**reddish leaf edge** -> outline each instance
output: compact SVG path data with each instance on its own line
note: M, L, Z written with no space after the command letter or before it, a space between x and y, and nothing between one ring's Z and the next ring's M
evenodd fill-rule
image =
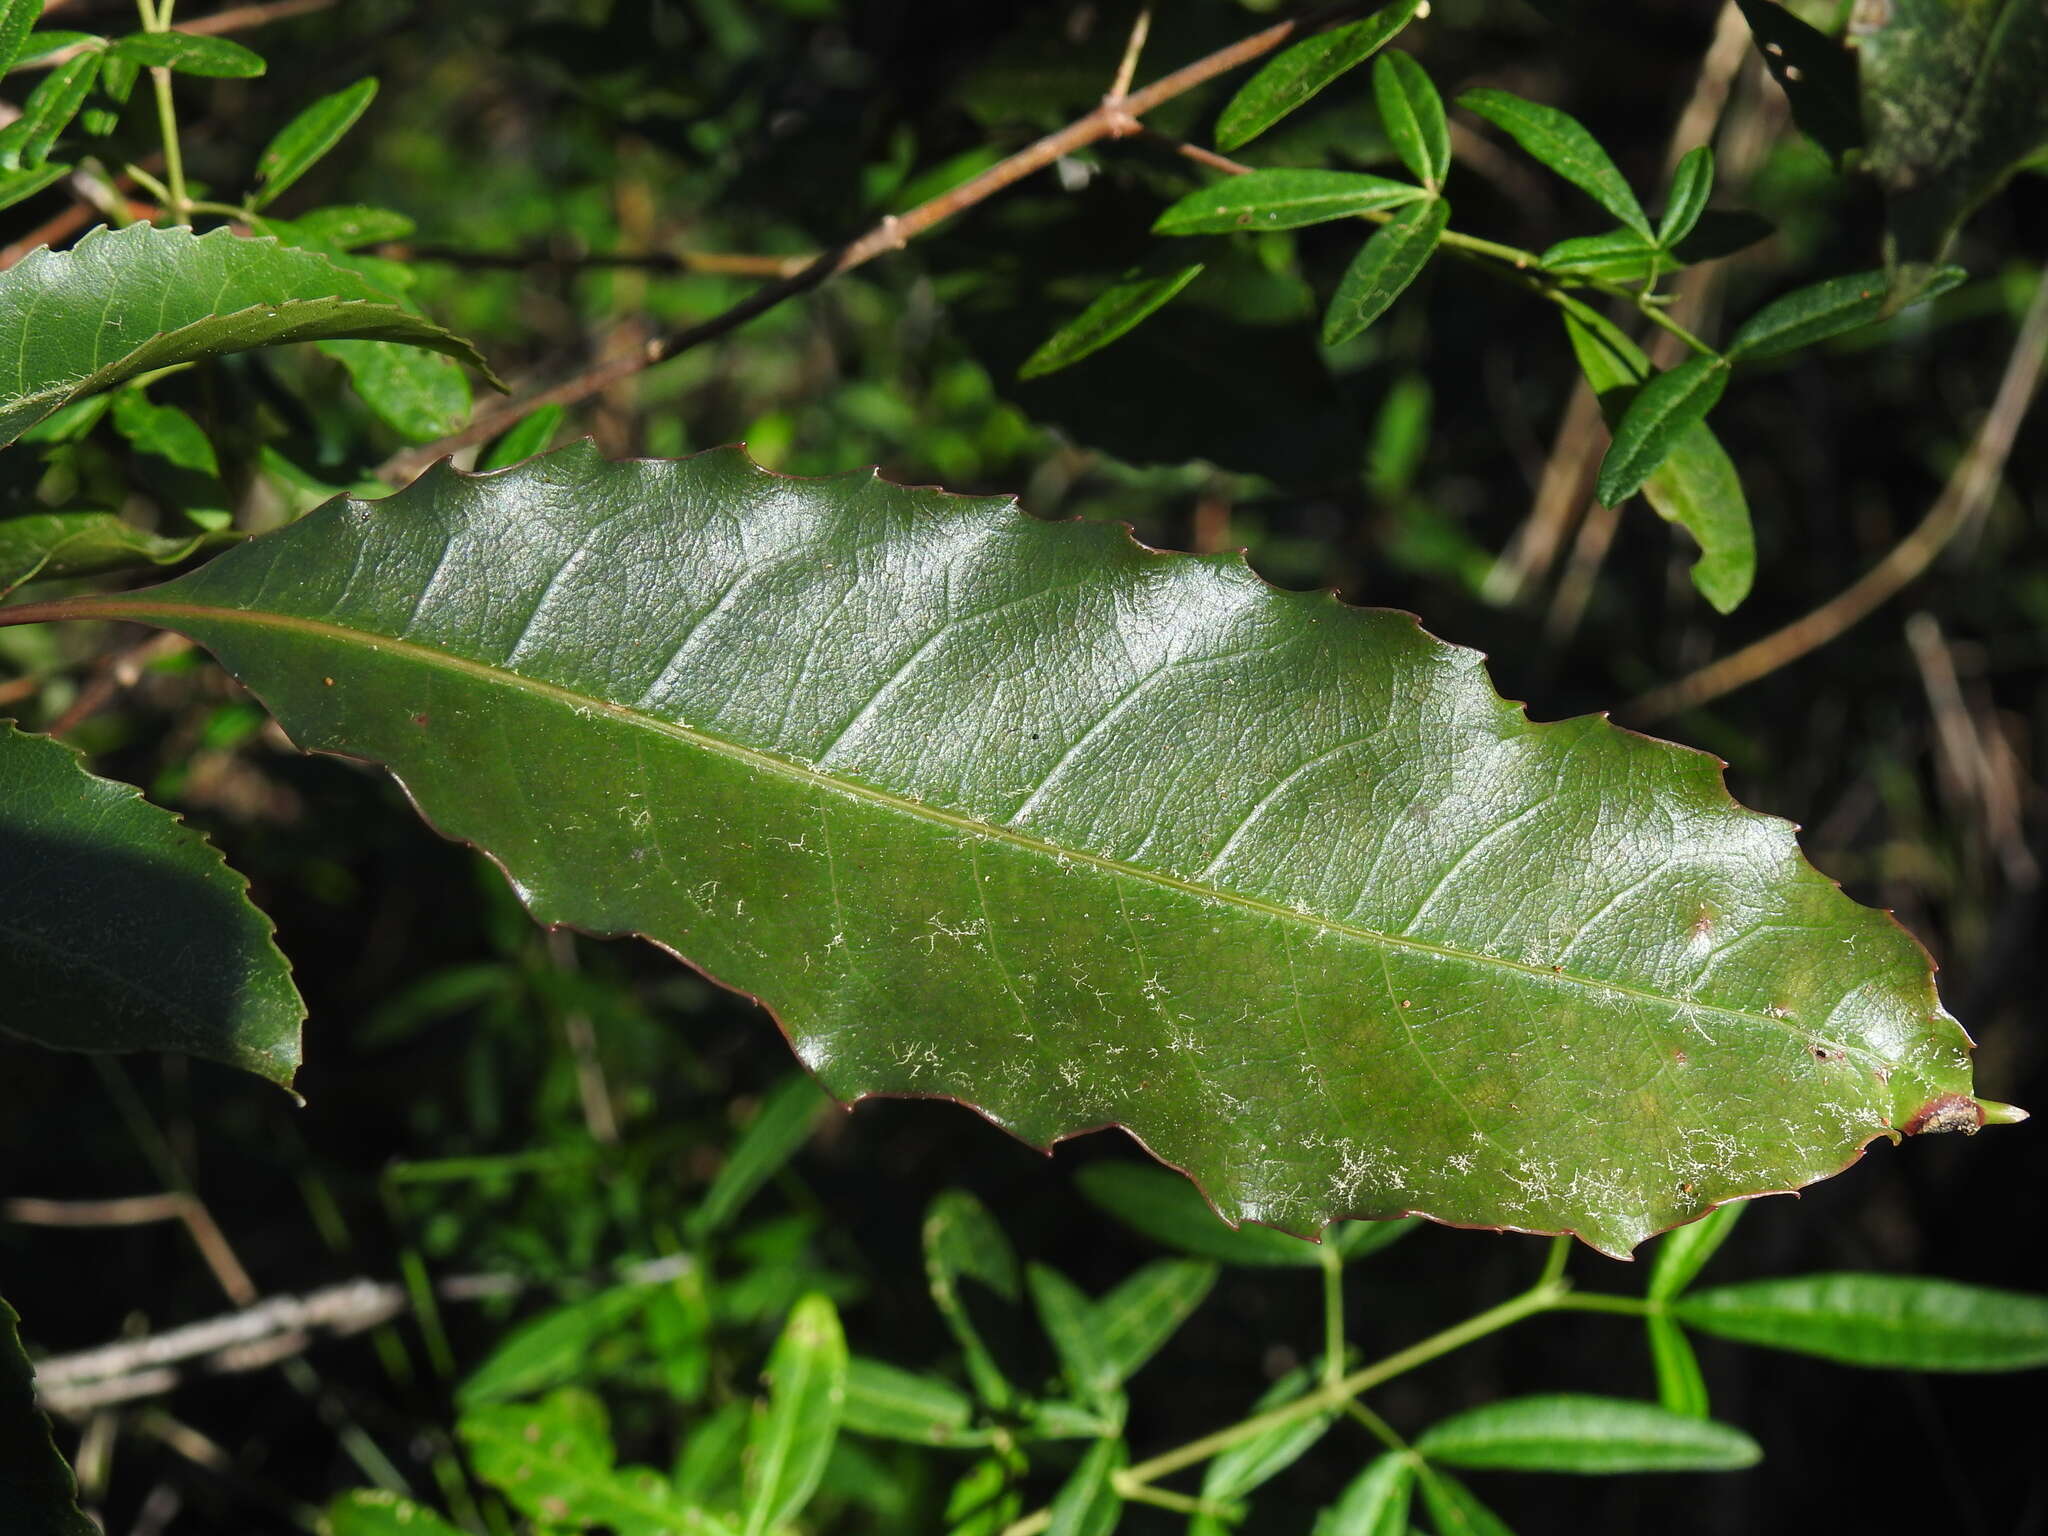
M1338 1214L1312 1232L1256 1219L1237 1221L1224 1214L1199 1176L1157 1153L1135 1129L1114 1119L1068 1129L1041 1143L1000 1122L984 1107L957 1093L869 1090L845 1099L830 1091L804 1059L779 1010L760 995L729 982L660 939L636 930L604 931L533 917L539 928L602 940L639 939L720 989L744 999L766 1013L798 1064L835 1106L848 1114L869 1100L946 1103L966 1109L1009 1137L1050 1159L1065 1142L1111 1130L1120 1131L1157 1163L1188 1179L1220 1222L1232 1231L1249 1223L1318 1245L1339 1221L1421 1219L1449 1229L1551 1238L1572 1237L1611 1260L1633 1262L1635 1247L1704 1218L1723 1206L1782 1194L1790 1196L1847 1172L1878 1140L1897 1145L1905 1136L1959 1130L1971 1135L1984 1125L2017 1123L2029 1117L2024 1109L1958 1094L1937 1095L1899 1126L1885 1123L1833 1170L1797 1186L1763 1188L1724 1197L1681 1220L1647 1234L1628 1250L1606 1247L1573 1228L1546 1228L1459 1221L1417 1208L1373 1215ZM1338 587L1284 588L1256 570L1244 545L1202 555L1145 544L1129 522L1076 516L1034 519L1050 526L1094 522L1118 529L1143 554L1241 566L1273 594L1295 598L1322 596L1337 608L1399 616L1432 642L1477 657L1491 689L1487 652L1437 637L1412 610L1345 602ZM524 468L540 458L582 449L612 464L663 464L737 451L758 473L797 483L826 484L858 478L884 479L879 463L821 476L792 475L758 463L743 441L668 460L648 455L607 458L589 435L484 473L464 470L444 455L393 496L439 475L481 481ZM1730 810L1789 828L1797 857L1848 900L1843 884L1812 864L1796 841L1803 824L1743 805L1726 786L1727 761L1713 753L1619 724L1604 710L1590 713L1613 730L1667 751L1711 763L1714 786ZM146 596L147 587L130 593L92 594L47 603L0 606L0 625L98 618L150 623L113 612L123 596ZM442 840L471 849L494 866L532 916L523 886L495 853L470 839L449 834L425 811L402 776L387 764L346 753L296 748L306 755L331 757L379 770L391 779L421 823ZM977 496L937 486L892 482L896 487L954 500L998 502L1032 518L1016 496ZM1913 945L1928 966L1930 989L1940 967L1919 937L1897 919L1895 909L1874 907ZM1508 699L1493 688L1530 725L1558 724L1584 715L1539 722L1530 716L1526 701ZM275 721L277 717L257 688L241 684ZM1976 1041L1953 1019L1967 1051L1974 1052Z

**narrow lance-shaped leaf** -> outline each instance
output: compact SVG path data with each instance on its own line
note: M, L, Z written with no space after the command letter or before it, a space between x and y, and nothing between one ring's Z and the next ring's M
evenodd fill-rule
M988 1444L990 1433L971 1428L974 1409L972 1400L948 1382L910 1372L884 1362L854 1356L849 1361L842 1426L851 1433L934 1446L969 1447Z
M1337 1500L1318 1515L1312 1536L1406 1536L1414 1479L1414 1466L1406 1456L1388 1453L1376 1457L1346 1488Z
M1406 52L1383 53L1373 63L1373 85L1377 107L1389 139L1405 166L1433 191L1441 187L1448 173L1451 157L1447 123L1441 97L1422 66Z
M1700 1420L1709 1418L1710 1406L1704 1379L1693 1350L1684 1330L1666 1314L1659 1312L1645 1316L1646 1334L1660 1405L1669 1412Z
M0 1298L0 1509L7 1511L10 1531L22 1536L99 1536L99 1527L77 1507L75 1479L51 1440L49 1424L36 1402L33 1368L21 1345L17 1331L19 1318L4 1298Z
M378 89L378 79L368 77L318 100L301 111L274 137L259 156L255 170L259 186L251 205L262 208L291 186L336 145L373 101Z
M767 1181L782 1169L809 1138L827 1101L812 1080L800 1073L786 1078L766 1095L699 1204L686 1221L686 1233L692 1242L700 1242L728 1224Z
M1642 483L1642 493L1660 516L1685 528L1701 549L1689 572L1694 585L1718 612L1729 613L1744 600L1753 586L1756 558L1751 514L1735 466L1707 424L1700 421L1678 436L1664 460ZM1642 383L1652 375L1649 360L1627 335L1595 310L1566 297L1565 324L1574 353L1611 429L1619 424Z
M1755 361L1780 355L1874 322L1884 316L1889 299L1889 277L1880 270L1829 279L1782 296L1756 313L1739 328L1730 342L1726 354L1733 361ZM1951 290L1968 276L1963 269L1948 266L1930 275L1918 285L1912 302L1917 303Z
M1645 480L1663 464L1685 435L1703 422L1726 387L1729 366L1724 358L1697 355L1654 377L1639 390L1614 430L1613 441L1600 467L1595 492L1604 505L1615 506L1640 489Z
M1465 1485L1446 1471L1424 1464L1418 1471L1423 1501L1437 1536L1514 1536L1510 1528Z
M1308 102L1343 74L1363 63L1401 31L1416 15L1422 0L1397 0L1366 18L1314 35L1274 55L1237 93L1220 114L1216 129L1217 146L1226 151L1241 147Z
M1280 1474L1313 1448L1336 1420L1334 1408L1275 1425L1228 1448L1208 1463L1202 1485L1202 1497L1224 1503L1244 1496ZM1304 1396L1317 1382L1310 1367L1300 1367L1277 1380L1253 1407L1254 1415L1282 1407Z
M1004 1233L984 1206L965 1190L946 1190L933 1200L922 1229L927 1282L935 1304L962 1349L966 1370L978 1396L993 1408L1007 1408L1015 1394L976 1328L959 1281L972 1276L1007 1301L1016 1301L1020 1293L1016 1259Z
M439 828L493 852L539 919L601 933L643 932L775 1009L797 1052L830 1092L949 1095L1036 1145L1114 1122L1199 1180L1223 1214L1312 1232L1334 1215L1421 1212L1463 1223L1573 1232L1612 1252L1731 1198L1826 1178L1881 1135L1977 1125L1966 1036L1937 1003L1928 957L1888 916L1858 906L1799 858L1790 826L1734 806L1713 760L1585 718L1536 726L1490 689L1478 657L1424 635L1411 618L1273 590L1236 559L1160 555L1108 525L1038 523L1008 503L891 487L868 473L806 482L768 475L731 450L679 462L610 463L579 445L482 478L442 468L382 502L337 501L159 588L0 611L0 616L129 618L190 633L263 697L300 745L388 764Z
M149 67L158 67L192 75L219 78L251 78L263 75L267 66L260 55L242 45L225 38L170 31L133 33L111 43L112 55Z
M34 169L43 166L59 137L77 115L99 71L102 55L88 51L57 66L29 95L16 122L8 126L0 140L0 169L11 171L24 167Z
M204 838L131 787L87 773L75 751L47 737L26 735L0 720L0 966L7 988L0 1029L52 1048L92 1052L173 1051L235 1065L288 1085L299 1060L299 1028L305 1014L267 920L248 902L246 885Z
M176 564L203 552L239 542L243 535L233 532L199 533L184 537L150 534L114 514L103 512L55 512L0 518L0 598L28 582Z
M1124 1504L1114 1485L1114 1476L1127 1461L1127 1449L1122 1439L1104 1439L1092 1446L1057 1494L1050 1508L1046 1536L1110 1536L1118 1524Z
M1681 263L1663 248L1632 229L1619 229L1592 236L1572 237L1552 245L1541 254L1540 264L1546 271L1618 282L1638 282L1655 275L1676 270Z
M10 207L31 197L69 174L72 168L69 164L46 164L35 168L10 171L0 170L0 210Z
M1675 247L1691 233L1705 209L1714 184L1714 157L1710 146L1699 145L1686 153L1675 168L1666 208L1657 230L1657 243L1667 249Z
M782 1527L802 1510L815 1491L831 1453L843 1410L848 1353L837 1313L828 1297L812 1294L797 1302L766 1368L771 1392L766 1410L758 1414L749 1441L743 1536L761 1536Z
M0 334L21 339L0 358L0 445L73 399L112 387L140 373L194 359L283 342L338 337L376 338L425 347L468 363L496 382L470 343L398 307L381 291L318 254L288 249L270 240L239 238L223 228L198 237L183 229L136 225L120 231L96 230L62 254L40 247L0 276Z
M1075 1393L1099 1409L1104 1407L1118 1385L1118 1375L1097 1323L1095 1307L1086 1294L1056 1270L1035 1263L1027 1267L1027 1281L1040 1321L1060 1360L1064 1372Z
M2005 1371L2048 1366L2048 1297L1932 1279L1849 1273L1757 1281L1691 1292L1672 1302L1674 1314L1687 1325L1724 1338L1812 1355L1852 1365L1926 1371Z
M1509 1399L1464 1412L1437 1424L1413 1443L1417 1451L1431 1460L1462 1468L1602 1474L1669 1471L1733 1470L1755 1464L1763 1454L1753 1438L1730 1426L1677 1413L1649 1403L1585 1395L1556 1394Z
M659 1287L651 1284L623 1284L550 1311L521 1325L505 1337L457 1391L457 1402L466 1407L523 1396L560 1386L576 1379L586 1365L592 1348L617 1334L659 1294Z
M1152 228L1156 234L1180 236L1302 227L1400 206L1423 199L1425 192L1414 185L1364 173L1311 169L1269 169L1229 177L1187 195L1163 211Z
M1062 326L1026 359L1017 372L1020 380L1042 376L1067 367L1116 340L1166 304L1204 270L1203 263L1177 266L1160 273L1134 273L1115 283L1096 298L1075 319Z
M1527 153L1591 196L1624 224L1646 238L1653 238L1651 226L1634 194L1603 147L1577 119L1562 111L1500 90L1487 88L1468 91L1458 98L1459 104L1507 132Z
M1202 1303L1215 1282L1217 1270L1213 1263L1185 1260L1166 1260L1147 1265L1095 1303L1095 1331L1111 1385L1121 1384L1153 1357Z
M1735 1202L1718 1208L1699 1220L1677 1228L1659 1241L1655 1249L1647 1290L1649 1300L1668 1301L1685 1290L1723 1244L1747 1209L1747 1203Z
M1324 345L1336 345L1355 337L1373 323L1416 278L1433 255L1449 219L1449 206L1442 198L1435 198L1399 212L1364 244L1342 278L1326 312L1322 330Z
M44 0L0 0L0 75L12 68L43 9Z

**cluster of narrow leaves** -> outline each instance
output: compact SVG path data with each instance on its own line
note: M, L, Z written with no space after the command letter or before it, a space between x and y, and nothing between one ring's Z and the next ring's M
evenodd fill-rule
M1613 295L1655 319L1659 282L1689 264L1728 254L1769 231L1759 219L1710 209L1715 170L1710 149L1696 146L1676 166L1660 217L1653 221L1605 148L1571 114L1497 89L1467 90L1457 104L1506 134L1522 151L1569 183L1614 221L1614 227L1527 253L1450 229L1450 144L1445 105L1423 66L1407 52L1383 51L1420 11L1415 0L1400 0L1364 19L1314 36L1275 56L1226 106L1215 125L1218 147L1232 150L1261 134L1370 59L1372 93L1388 144L1409 178L1298 167L1244 170L1190 193L1160 214L1155 232L1176 237L1214 237L1358 220L1379 226L1359 247L1327 303L1321 338L1331 348L1352 341L1386 313L1439 252L1509 269L1560 307L1577 360L1614 434L1596 484L1601 502L1616 506L1639 492L1662 517L1687 529L1701 549L1692 573L1695 586L1719 612L1731 612L1751 590L1756 562L1750 514L1736 470L1706 423L1736 365L1773 358L1878 320L1905 303L1934 297L1962 279L1957 268L1918 268L1903 287L1884 271L1863 272L1798 289L1749 318L1720 350L1692 337L1695 354L1664 372L1655 372L1635 340L1585 301ZM1124 334L1179 293L1203 265L1164 258L1113 286L1045 343L1023 367L1027 377L1071 365ZM1774 67L1834 44L1774 4L1758 3L1751 18ZM2040 27L2038 8L2003 7L2000 36ZM1800 100L1811 103L1833 76L1816 61ZM1897 21L1881 38L1864 40L1865 63L1899 33ZM2017 131L1994 137L2004 153L2030 140ZM1926 167L1916 159L1898 173L1905 184ZM1834 117L1809 104L1803 122L1819 113L1822 133ZM1965 206L1943 192L1944 207Z

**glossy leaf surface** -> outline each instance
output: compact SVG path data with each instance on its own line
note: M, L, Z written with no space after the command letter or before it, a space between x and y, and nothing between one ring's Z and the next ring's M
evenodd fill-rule
M1466 1469L1559 1472L1594 1474L1739 1469L1761 1460L1761 1447L1739 1429L1640 1402L1570 1393L1507 1399L1464 1412L1434 1426L1413 1443L1418 1452L1435 1461Z
M151 592L70 600L55 612L156 623L192 634L261 694L299 744L388 764L442 831L491 850L541 920L652 936L731 986L769 1000L799 1055L832 1093L954 1096L1035 1145L1115 1122L1200 1181L1223 1214L1312 1232L1334 1215L1420 1212L1476 1225L1575 1231L1612 1252L1731 1197L1825 1178L1938 1097L1969 1092L1968 1042L1936 1001L1927 957L1887 916L1856 906L1800 859L1788 825L1735 807L1712 760L1584 718L1536 726L1493 692L1476 655L1435 641L1406 617L1273 590L1233 558L1150 552L1110 525L1037 523L1009 504L893 487L866 473L808 482L771 476L731 450L679 462L609 463L582 445L482 478L441 469L378 503L336 502Z
M1381 316L1417 277L1433 254L1449 219L1449 203L1438 197L1399 212L1364 244L1344 274L1327 310L1321 332L1324 345L1335 345L1357 336Z
M53 1444L48 1422L36 1402L33 1368L19 1341L17 1313L0 1297L0 1509L8 1518L7 1530L20 1536L99 1536L99 1527L78 1508L74 1477Z
M1720 358L1695 355L1648 380L1633 397L1614 430L1613 441L1600 467L1595 492L1603 504L1614 507L1635 493L1693 430L1701 425L1726 388L1729 366Z
M1714 175L1714 160L1711 147L1700 145L1687 152L1675 167L1665 213L1659 223L1657 239L1659 245L1669 248L1684 240L1697 224L1713 189Z
M59 64L37 85L22 104L21 116L0 133L0 168L9 171L42 167L55 143L79 112L100 70L103 55L89 51Z
M92 1052L173 1051L235 1065L288 1085L297 1066L304 1010L267 921L248 901L246 884L202 836L132 787L88 773L75 751L49 737L26 735L0 720L0 967L8 985L0 1029L52 1048Z
M1701 549L1689 572L1694 586L1718 612L1729 613L1745 599L1753 586L1756 564L1755 539L1750 511L1736 467L1707 424L1701 421L1677 436L1665 458L1641 484L1642 494L1660 516L1685 528ZM1567 305L1565 323L1574 353L1611 429L1618 425L1652 371L1648 358L1634 342L1598 312L1575 302Z
M1228 233L1249 229L1284 229L1308 226L1419 201L1426 193L1412 184L1363 173L1313 169L1270 169L1229 177L1187 195L1166 209L1153 225L1155 234L1184 235Z
M1525 152L1596 200L1623 224L1646 238L1654 238L1647 216L1607 152L1581 123L1561 110L1496 89L1482 88L1461 94L1459 104L1507 132Z
M1851 1365L1926 1371L2003 1371L2048 1366L2048 1297L1929 1279L1843 1272L1758 1281L1691 1292L1673 1302L1674 1313L1688 1326L1723 1338L1822 1357Z
M121 231L94 230L65 253L39 248L0 276L0 332L21 342L0 359L0 445L73 399L113 386L146 371L221 353L308 339L355 337L396 341L445 353L489 373L469 343L396 306L386 294L316 253L285 248L268 239L241 239L224 229L196 237L184 229L136 225Z
M1345 73L1366 61L1404 28L1420 8L1420 0L1397 0L1366 18L1304 39L1274 56L1246 83L1220 114L1216 129L1216 145L1226 151L1245 145L1310 100Z
M1422 66L1406 52L1383 53L1374 61L1373 84L1377 108L1390 141L1406 167L1432 191L1442 185L1449 170L1451 154L1447 123L1441 98Z

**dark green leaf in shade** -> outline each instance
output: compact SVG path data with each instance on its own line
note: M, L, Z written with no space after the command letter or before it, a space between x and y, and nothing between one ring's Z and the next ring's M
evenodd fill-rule
M2048 145L2048 8L2038 0L1888 0L1859 8L1851 18L1865 143L1860 168L1875 178L1887 195L1887 266L1893 273L1894 303L1906 302L1944 256L1962 222L2000 187L2015 168Z
M660 1291L658 1285L624 1284L552 1310L519 1326L506 1336L457 1391L456 1401L466 1407L524 1396L562 1386L580 1378L595 1346L623 1331Z
M1207 1464L1201 1496L1221 1503L1239 1499L1279 1475L1312 1449L1333 1424L1338 1414L1333 1410L1273 1426L1226 1449ZM1297 1400L1318 1384L1314 1369L1304 1365L1280 1378L1254 1405L1252 1414L1264 1413Z
M1050 1508L1046 1536L1110 1536L1120 1521L1124 1503L1114 1487L1114 1476L1127 1462L1127 1448L1121 1439L1102 1439L1092 1446L1055 1496Z
M1546 271L1618 282L1639 282L1647 278L1676 270L1680 263L1659 246L1631 229L1619 229L1598 235L1570 238L1555 244L1541 254L1540 263Z
M0 75L12 68L43 9L44 0L0 0Z
M1667 249L1674 248L1694 230L1713 190L1715 170L1713 152L1708 145L1699 145L1686 153L1675 167L1666 207L1657 232L1657 243Z
M1311 1536L1406 1536L1414 1481L1414 1465L1408 1457L1388 1452L1375 1458L1345 1489L1338 1499L1319 1513Z
M449 356L394 341L351 339L318 341L319 350L343 365L357 394L379 419L409 441L429 441L458 431L469 419L472 401L468 380L460 364Z
M1526 152L1592 197L1618 220L1647 239L1653 238L1651 225L1631 189L1603 147L1579 121L1563 111L1497 89L1485 88L1468 91L1459 97L1459 104L1507 132Z
M462 1532L429 1509L393 1492L381 1490L359 1490L339 1495L323 1512L321 1527L322 1536L463 1536Z
M1667 1315L1660 1312L1645 1317L1647 1340L1661 1407L1673 1413L1700 1420L1709 1418L1710 1405L1705 1382L1692 1347L1683 1329Z
M550 1528L566 1518L581 1526L605 1526L617 1536L732 1536L732 1525L695 1507L658 1472L646 1467L617 1467L606 1413L600 1400L579 1388L562 1388L536 1404L483 1404L462 1414L456 1428L478 1476L498 1489L515 1509Z
M1016 1473L1005 1456L991 1456L976 1463L952 1486L944 1513L947 1536L1000 1536L1022 1511L1022 1492L1016 1485Z
M1057 1271L1036 1263L1027 1266L1026 1279L1042 1326L1053 1345L1065 1375L1075 1393L1098 1410L1103 1409L1116 1390L1119 1380L1098 1326L1094 1305L1084 1292Z
M1419 1471L1419 1484L1424 1504L1437 1536L1515 1536L1510 1528L1467 1487L1452 1475L1425 1464Z
M0 611L0 617L129 619L188 632L265 700L296 743L388 765L442 831L492 851L540 921L655 938L733 988L768 999L800 1058L837 1098L910 1093L959 1098L1035 1146L1113 1122L1198 1179L1224 1216L1313 1232L1334 1216L1423 1212L1465 1224L1573 1232L1613 1253L1728 1199L1829 1177L1871 1140L1926 1123L1928 1104L1971 1104L1968 1040L1938 1003L1927 956L1888 916L1857 906L1801 859L1790 827L1734 805L1714 761L1588 718L1534 725L1490 688L1479 658L1421 633L1412 618L1271 589L1238 560L1147 551L1112 525L1036 522L1007 502L890 486L869 472L807 481L768 475L731 449L677 462L609 462L583 444L483 477L441 467L381 502L336 501L160 587ZM1536 1019L1557 1049L1509 1052ZM1313 1070L1330 1096L1295 1091Z
M1667 1301L1685 1291L1724 1242L1747 1209L1747 1202L1733 1202L1719 1207L1698 1220L1677 1228L1656 1241L1646 1295L1652 1300Z
M1321 1269L1322 1257L1316 1246L1293 1236L1257 1225L1228 1226L1191 1183L1166 1169L1146 1164L1103 1161L1084 1166L1075 1177L1085 1197L1139 1232L1167 1246L1233 1266ZM1416 1224L1411 1220L1337 1223L1326 1236L1347 1257L1360 1256L1401 1237Z
M1842 43L1807 23L1780 0L1736 0L1768 69L1785 93L1797 126L1836 159L1862 144L1863 130L1857 96L1857 68L1854 56Z
M176 467L216 476L220 469L212 445L197 421L179 407L150 401L137 387L116 393L111 411L115 428L137 451L158 456Z
M817 1488L836 1437L844 1405L848 1354L838 1314L827 1296L811 1293L796 1304L765 1370L771 1394L765 1411L758 1412L748 1441L743 1536L762 1536L782 1528L802 1511Z
M1365 18L1309 37L1273 56L1237 93L1219 115L1214 139L1225 152L1241 147L1302 106L1345 73L1363 63L1400 32L1416 14L1422 0L1397 0Z
M43 167L57 140L79 112L98 73L103 55L88 51L53 68L22 103L21 116L0 133L0 171L34 170Z
M1924 1371L1991 1372L2048 1366L2048 1297L1939 1280L1844 1272L1757 1281L1691 1292L1672 1303L1673 1314L1690 1327L1727 1339L1816 1356L1852 1365Z
M251 78L263 75L266 67L261 55L226 38L169 31L133 33L111 43L111 54L147 67L158 67L192 75L219 78Z
M183 229L137 225L118 231L95 230L62 254L41 247L0 275L0 334L22 340L0 357L0 445L75 398L111 387L146 371L212 355L299 340L339 337L380 338L433 349L468 363L496 382L471 344L394 305L387 295L318 254L285 248L270 240L240 238L223 228L198 237Z
M1792 292L1768 304L1740 326L1726 349L1731 361L1755 361L1777 356L1883 319L1892 301L1888 289L1888 275L1881 270L1829 279ZM1944 267L1924 277L1911 300L1916 303L1949 291L1967 278L1963 268Z
M810 1136L829 1101L809 1077L798 1072L785 1078L763 1097L760 1106L733 1147L698 1207L689 1215L684 1228L691 1243L700 1243L729 1224L759 1189L794 1157Z
M291 186L338 143L373 101L378 89L377 78L367 77L308 105L280 130L258 157L256 175L259 186L251 205L260 209Z
M1729 369L1724 358L1696 355L1647 381L1629 403L1614 430L1612 443L1601 464L1595 490L1602 504L1614 507L1634 493L1662 465L1685 435L1702 423L1726 387Z
M750 1401L733 1401L725 1404L689 1427L674 1459L670 1482L676 1494L688 1504L724 1510L736 1504L747 1438L755 1409Z
M1756 1464L1763 1452L1753 1439L1732 1427L1631 1400L1574 1394L1550 1394L1497 1401L1439 1422L1414 1442L1415 1449L1429 1460L1471 1470L1506 1470L1603 1474L1680 1471L1734 1470Z
M946 1381L857 1356L849 1360L842 1427L852 1433L930 1446L973 1447L988 1444L989 1432L972 1428L973 1400Z
M1432 191L1442 188L1451 163L1448 127L1441 97L1423 67L1406 52L1388 52L1374 59L1373 84L1377 108L1390 141L1405 166Z
M477 466L480 473L509 467L548 449L566 414L566 406L548 405L533 411L488 444L479 455Z
M0 209L8 208L42 191L68 174L72 168L69 164L47 163L33 169L0 171Z
M1007 1407L1016 1395L980 1335L970 1313L959 1281L973 1277L1005 1300L1014 1302L1020 1298L1019 1270L1014 1253L1002 1229L980 1201L963 1190L947 1190L934 1199L927 1213L922 1232L927 1281L935 1303L962 1349L968 1375L980 1400L997 1409Z
M157 535L141 529L114 514L103 512L54 512L0 518L0 598L29 581L74 577L176 564L196 554L228 546L243 537L234 531L205 532L183 537Z
M1708 209L1700 215L1693 230L1675 244L1672 253L1683 263L1689 265L1718 259L1736 253L1770 237L1775 231L1775 226L1759 215L1742 211Z
M1157 1353L1209 1294L1217 1276L1214 1263L1183 1259L1156 1261L1143 1267L1094 1304L1094 1333L1112 1386L1126 1381Z
M1729 613L1744 600L1753 586L1756 558L1752 519L1735 465L1703 421L1680 436L1665 459L1643 482L1642 492L1658 515L1685 528L1701 549L1689 573L1695 587L1719 613ZM1598 312L1573 300L1566 300L1565 323L1577 359L1611 429L1618 424L1651 372L1649 361L1632 340Z
M9 1536L99 1536L99 1527L77 1507L75 1479L52 1442L49 1424L36 1402L33 1368L19 1340L17 1313L0 1297L0 1509L7 1514Z
M1374 322L1414 280L1434 253L1449 218L1449 204L1439 196L1399 212L1364 244L1343 276L1325 314L1321 338L1327 347L1355 338Z
M1364 173L1310 169L1264 169L1226 178L1189 194L1167 208L1153 225L1154 233L1177 236L1302 227L1401 206L1421 199L1427 194L1414 185Z
M1167 303L1204 270L1203 263L1191 263L1157 273L1142 272L1130 274L1100 294L1073 320L1062 326L1026 359L1017 372L1020 379L1036 378L1066 368L1115 341Z
M53 1048L92 1052L173 1051L239 1066L288 1086L299 1061L299 1031L305 1012L266 918L249 903L246 883L202 836L129 786L89 774L74 750L48 737L26 735L0 721L0 971L7 975L7 1005L0 1029Z

